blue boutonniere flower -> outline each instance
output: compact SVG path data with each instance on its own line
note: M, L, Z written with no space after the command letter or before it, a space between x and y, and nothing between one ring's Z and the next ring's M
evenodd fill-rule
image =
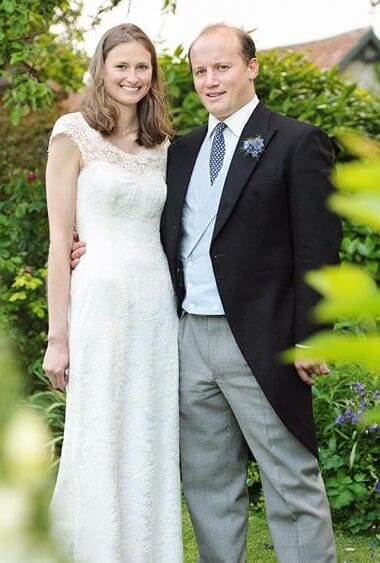
M258 136L248 138L242 141L241 149L244 156L249 156L252 158L258 159L262 153L264 149L265 145L263 137L260 135L256 135Z

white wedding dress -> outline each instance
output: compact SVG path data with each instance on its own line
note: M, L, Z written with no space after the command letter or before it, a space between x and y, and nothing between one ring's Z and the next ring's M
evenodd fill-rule
M165 175L167 144L151 149L142 148L138 155L127 154L90 127L80 112L59 117L54 127L51 138L64 133L80 148L82 163L77 189L76 224L80 239L86 242L86 253L72 274L70 308L70 379L67 391L66 423L60 467L51 506L53 529L69 560L80 563L178 563L182 561L180 486L179 468L177 319L174 296L166 259L160 242L159 225L166 194Z

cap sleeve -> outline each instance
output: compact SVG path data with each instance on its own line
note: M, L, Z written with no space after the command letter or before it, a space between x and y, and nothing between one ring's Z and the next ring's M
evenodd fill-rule
M48 150L49 151L54 138L60 135L64 135L71 139L78 147L81 153L83 160L85 155L85 141L86 133L83 121L83 118L79 112L64 115L58 118L54 125L49 139Z

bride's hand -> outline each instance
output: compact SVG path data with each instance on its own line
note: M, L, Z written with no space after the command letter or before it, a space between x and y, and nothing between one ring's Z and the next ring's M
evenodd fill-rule
M80 262L80 258L85 254L86 250L86 244L84 241L80 241L78 237L78 234L75 232L73 236L73 240L71 249L70 262L72 270L74 270L79 263Z
M68 371L69 361L69 352L68 345L61 342L53 341L49 341L45 354L43 362L43 368L47 375L54 389L55 388L64 389L68 383L69 377Z

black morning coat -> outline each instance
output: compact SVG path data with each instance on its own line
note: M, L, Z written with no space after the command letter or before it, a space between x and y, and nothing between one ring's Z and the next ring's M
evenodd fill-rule
M332 190L330 177L334 156L332 145L328 137L315 126L276 114L259 103L245 126L232 159L221 197L210 249L210 254L216 281L227 319L233 334L247 362L272 406L289 430L317 456L317 446L312 411L311 388L300 380L293 365L284 365L279 358L281 351L293 346L317 330L310 320L309 312L316 303L319 296L304 283L304 273L327 264L337 264L341 235L340 219L326 209L326 199ZM207 131L206 125L172 141L168 154L167 175L168 194L161 225L162 241L167 257L180 311L184 295L184 285L180 251L182 208L197 155ZM257 159L242 152L242 141L260 136L264 141L264 150Z

